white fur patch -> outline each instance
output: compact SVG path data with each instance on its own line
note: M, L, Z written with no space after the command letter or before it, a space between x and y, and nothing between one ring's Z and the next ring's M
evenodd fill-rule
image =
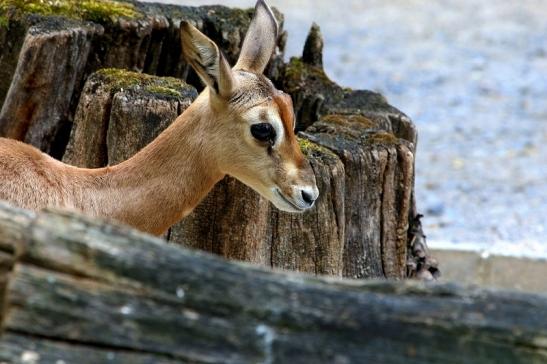
M284 168L285 166L285 170L288 176L292 177L297 175L299 173L299 169L297 168L293 162L286 162Z

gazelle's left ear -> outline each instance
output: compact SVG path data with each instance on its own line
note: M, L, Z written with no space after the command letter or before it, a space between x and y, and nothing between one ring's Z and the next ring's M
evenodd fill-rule
M255 9L255 13L244 40L240 56L234 69L240 69L262 74L274 51L276 45L278 34L278 24L272 11L266 3L262 0L258 0Z
M189 23L183 20L180 27L181 32L182 50L184 56L186 60L197 73L204 83L210 88L211 92L224 98L229 98L232 94L235 87L235 81L232 74L232 71L227 61L214 42Z

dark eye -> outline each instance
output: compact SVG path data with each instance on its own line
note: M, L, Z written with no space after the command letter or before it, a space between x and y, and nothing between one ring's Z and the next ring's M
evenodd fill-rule
M255 124L251 126L251 133L253 137L260 141L264 142L268 141L273 143L275 140L276 134L275 130L270 123L259 123L259 124Z

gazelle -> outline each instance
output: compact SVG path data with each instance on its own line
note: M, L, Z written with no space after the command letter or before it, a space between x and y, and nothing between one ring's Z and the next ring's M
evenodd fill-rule
M154 234L161 234L189 213L224 175L231 175L252 188L270 201L279 209L291 212L300 212L312 207L318 196L314 173L301 152L294 133L295 122L291 98L279 90L262 74L275 48L278 26L271 10L263 1L259 0L237 64L232 69L215 43L186 21L181 24L181 37L184 56L207 86L190 107L151 143L131 158L117 165L96 169L78 168L64 164L28 145L12 140L0 138L0 198L27 209L40 209L46 207L59 207L79 210L89 215L111 218Z

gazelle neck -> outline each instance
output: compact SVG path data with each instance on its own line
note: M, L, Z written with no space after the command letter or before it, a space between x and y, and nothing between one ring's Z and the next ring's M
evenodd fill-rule
M172 225L191 212L212 188L223 176L217 165L212 148L208 145L210 126L214 121L210 112L198 98L174 123L158 136L155 140L134 156L126 161L109 168L104 178L106 182L106 191L98 198L109 199L108 203L99 205L108 206L109 211L100 211L120 221L125 222L141 230L156 234L162 234Z

